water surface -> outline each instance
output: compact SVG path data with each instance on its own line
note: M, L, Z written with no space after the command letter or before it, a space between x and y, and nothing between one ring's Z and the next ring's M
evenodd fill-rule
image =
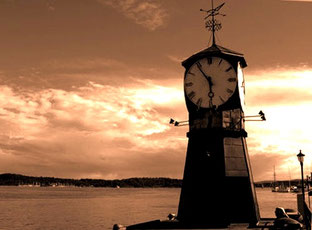
M91 188L65 187L0 187L0 229L8 229L13 230L21 229L25 230L40 229L54 230L61 229L89 230L112 229L113 224L117 223L128 225L158 219L166 219L169 213L177 213L180 191L178 188ZM296 194L288 193L274 193L267 189L257 189L257 196L262 217L273 217L275 207L281 206L287 208L292 208L296 209Z

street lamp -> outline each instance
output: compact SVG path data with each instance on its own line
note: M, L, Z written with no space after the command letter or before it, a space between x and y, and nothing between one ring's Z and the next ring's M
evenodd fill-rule
M304 181L303 172L303 168L304 156L305 156L301 151L301 149L298 155L297 155L299 163L300 161L301 171L301 175L302 191L302 195L303 203L305 203L305 199L304 188Z

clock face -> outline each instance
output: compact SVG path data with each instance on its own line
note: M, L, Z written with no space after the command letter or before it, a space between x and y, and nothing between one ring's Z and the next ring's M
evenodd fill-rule
M217 107L225 103L233 94L236 88L237 82L236 72L233 67L229 62L224 59L217 57L208 57L199 60L192 65L188 70L185 75L184 84L185 93L190 100L199 108L210 108Z

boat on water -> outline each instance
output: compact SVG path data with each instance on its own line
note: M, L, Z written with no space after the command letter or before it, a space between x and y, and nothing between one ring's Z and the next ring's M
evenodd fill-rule
M291 192L298 193L299 191L297 186L291 186Z
M272 188L272 192L285 193L298 193L299 191L297 186L285 187L281 186L277 186L274 188Z
M291 192L291 191L290 187L279 186L275 186L277 187L272 188L272 192L287 193Z
M289 182L289 186L285 186L284 183L281 183L280 185L273 187L272 188L272 192L283 193L295 193L299 192L298 187L296 186L291 186Z
M277 182L276 180L276 176L275 167L274 165L273 179L272 188L272 192L285 193L295 192L294 193L298 192L298 190L297 186L291 186L291 182L289 178L288 183L288 184L286 187L287 182L281 181L283 182ZM290 176L289 177L290 179Z

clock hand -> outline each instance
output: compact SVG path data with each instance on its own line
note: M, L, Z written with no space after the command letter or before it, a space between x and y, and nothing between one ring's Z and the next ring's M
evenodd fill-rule
M198 62L196 63L198 68L205 78L208 80L210 86L211 84L212 86L211 77L207 76L203 71L201 67L201 64Z
M209 84L209 90L208 97L210 98L210 102L209 100L210 107L213 107L212 98L214 97L214 93L212 91L212 86L213 84L210 76L207 76L204 72L201 67L201 65L198 61L196 64L198 68L204 77L205 77Z
M212 87L213 84L211 80L211 77L209 75L207 78L209 84L210 92Z
M197 62L198 63L196 63L198 68L202 74L206 79L208 81L210 90L210 92L213 84L210 76L207 76L201 68L201 64Z
M207 78L209 85L209 89L208 96L210 99L209 101L209 105L212 109L213 108L213 104L212 99L214 96L214 92L212 90L212 86L213 84L211 80L211 77L210 76L208 77Z

